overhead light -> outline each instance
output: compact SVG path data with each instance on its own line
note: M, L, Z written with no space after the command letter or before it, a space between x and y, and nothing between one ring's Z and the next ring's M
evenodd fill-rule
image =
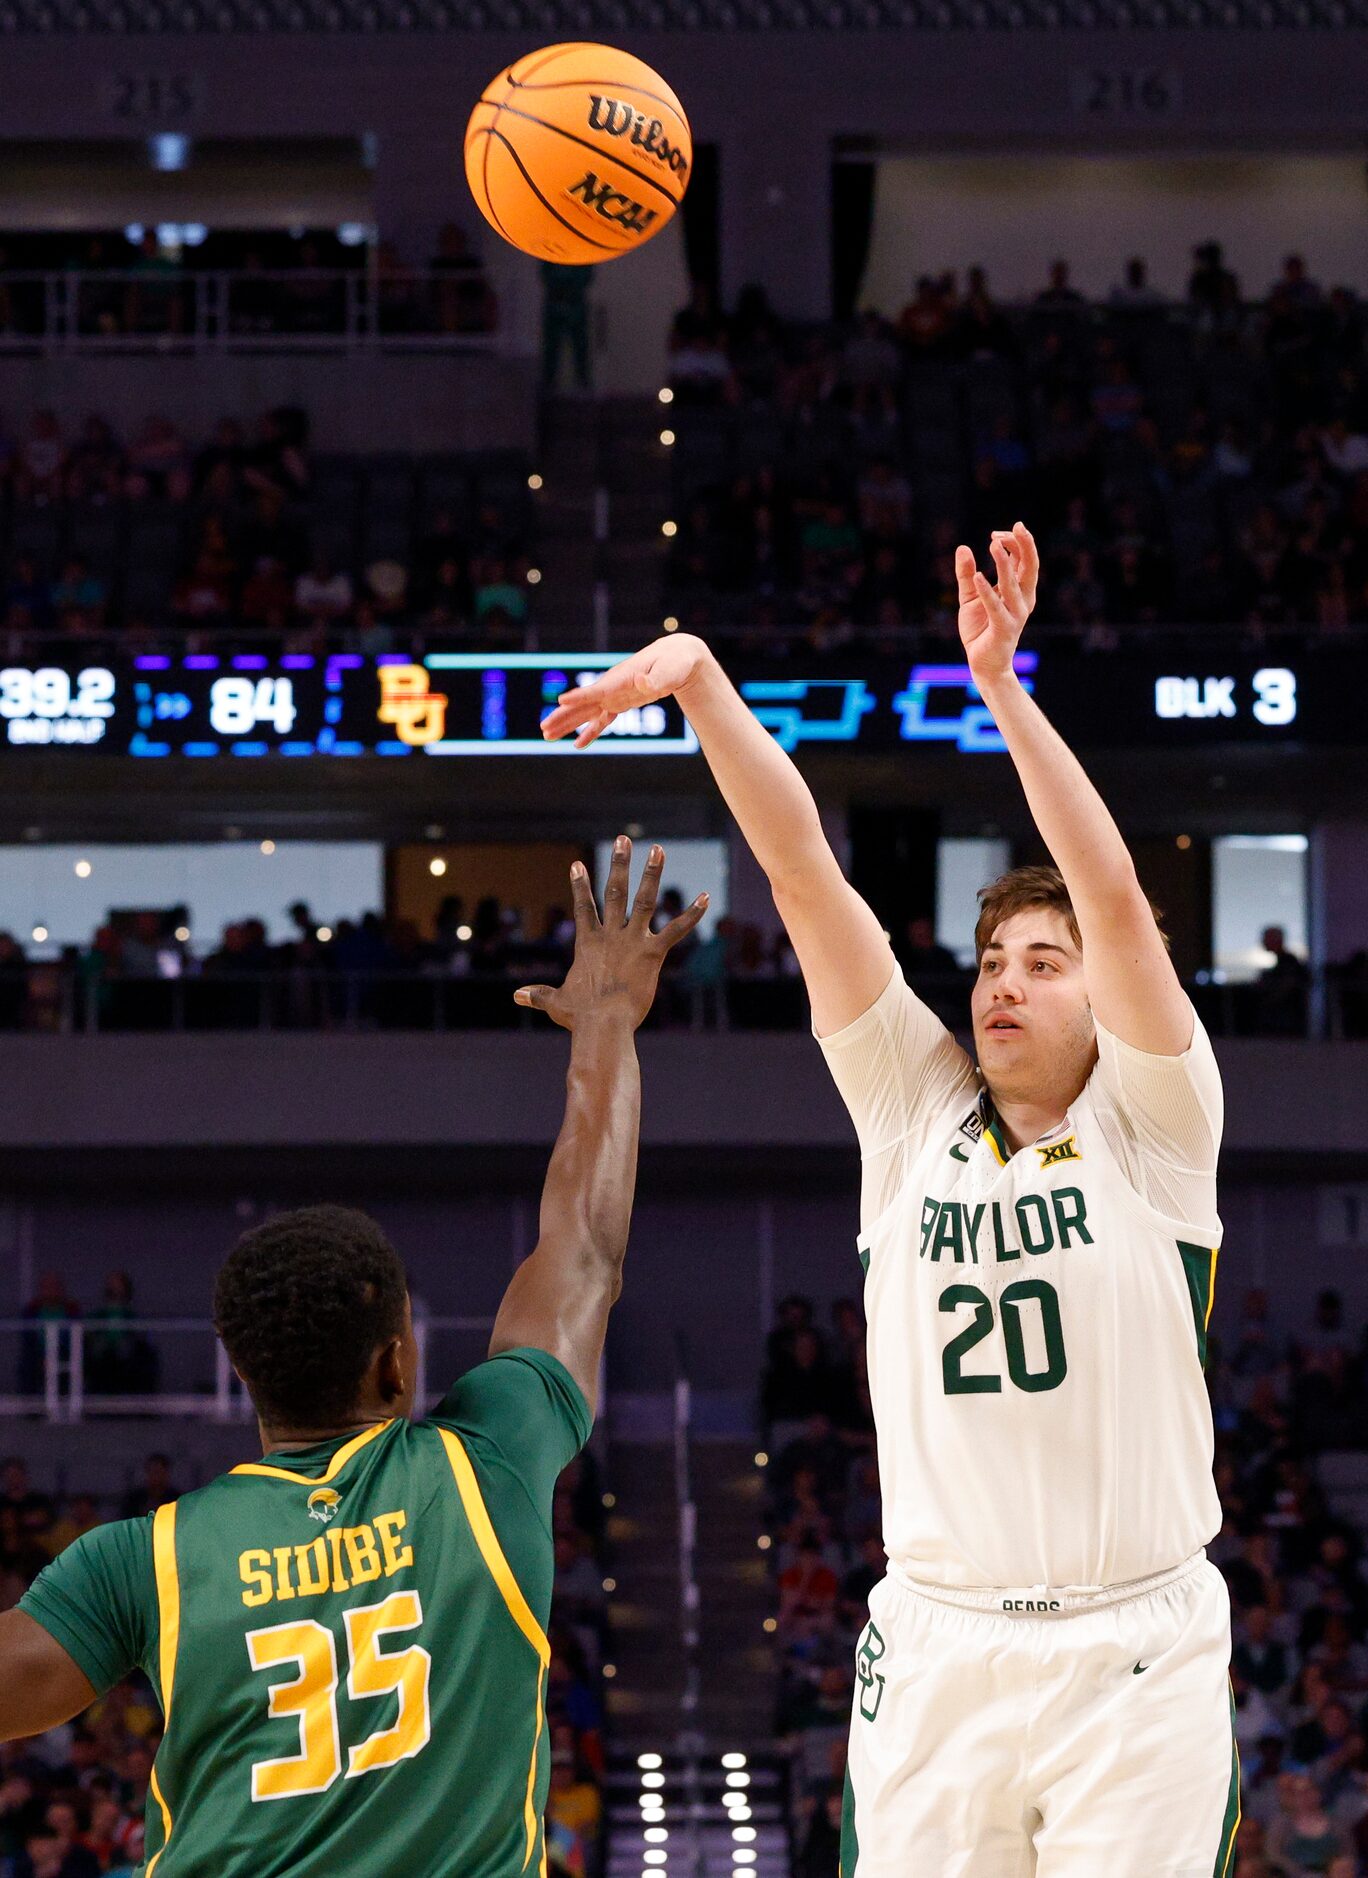
M191 139L182 133L161 132L152 134L147 141L148 158L152 168L160 172L176 172L185 170L189 164L191 148Z
M659 1753L645 1752L638 1755L637 1764L639 1769L650 1771L658 1770L662 1765L662 1757Z
M88 879L92 872L92 865L87 859L78 859L74 865L74 872L79 879Z
M32 931L32 941L38 944L43 944L48 940L49 936L48 930L44 925L35 925Z
M664 631L672 633L678 629L679 625L679 619L675 616L668 616L662 622Z
M459 942L464 943L469 942L473 936L473 929L467 924L462 924L457 927L456 932L456 937Z
M177 942L183 944L188 942L191 936L190 927L181 925L174 929L174 937Z
M668 538L672 538L678 533L677 523L672 520L665 520L661 526L661 532L664 537Z
M536 585L540 583L542 578L541 571L537 568L533 567L528 569L526 578L529 585Z
M668 405L672 403L674 398L674 392L670 387L666 386L661 388L658 393L659 402L664 405Z
M722 1755L721 1764L724 1769L739 1769L747 1766L747 1756L740 1752L729 1752Z
M444 876L447 871L447 861L443 858L438 856L432 858L429 863L429 870L432 875L438 877Z
M527 479L527 485L530 491L539 491L543 486L543 479L541 475L537 473L531 473Z
M325 944L330 942L333 938L333 930L328 926L324 925L317 928L316 935L319 942Z
M263 856L272 856L276 851L276 845L273 840L267 839L260 842L260 851Z

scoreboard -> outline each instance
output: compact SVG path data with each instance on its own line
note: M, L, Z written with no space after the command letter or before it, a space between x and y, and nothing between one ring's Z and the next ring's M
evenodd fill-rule
M591 679L623 655L614 653L263 654L138 655L105 661L72 659L0 669L0 750L92 752L156 761L168 759L566 757L574 741L546 744L538 727L563 690ZM1368 650L1313 651L1289 663L1250 655L1173 657L1131 653L1092 655L1047 642L1041 650L1017 654L1018 674L1068 741L1077 747L1205 748L1230 743L1260 746L1362 745ZM971 756L1005 747L964 663L950 656L938 661L839 661L735 666L723 655L744 700L786 750L830 746L885 752L931 743ZM595 756L690 756L700 745L673 698L626 712L590 750Z

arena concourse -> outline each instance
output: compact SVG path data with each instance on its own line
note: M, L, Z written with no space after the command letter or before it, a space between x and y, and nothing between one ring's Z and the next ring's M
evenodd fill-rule
M1368 269L1360 118L1368 61L1360 0L651 0L531 9L511 0L0 0L8 73L0 241L0 1610L84 1532L151 1512L257 1452L250 1405L210 1325L212 1277L236 1236L286 1207L336 1198L375 1213L408 1265L424 1407L483 1356L504 1285L529 1251L564 1076L564 1043L511 993L569 970L575 861L602 887L615 834L668 850L658 926L708 891L708 917L671 956L643 1035L643 1145L633 1237L591 1442L555 1490L546 1868L556 1878L837 1878L856 1645L886 1559L860 1291L856 1140L819 1058L793 943L673 701L645 707L580 757L542 744L538 724L560 693L664 632L702 637L809 782L845 875L877 912L906 980L956 1034L968 1035L977 888L1044 853L959 643L954 552L1024 518L1042 547L1042 594L1018 669L1114 808L1226 1086L1219 1270L1205 1353L1223 1523L1207 1549L1230 1589L1243 1810L1225 1878L1368 1878L1368 736ZM610 40L665 72L693 125L693 174L678 215L638 252L595 268L541 264L497 239L465 189L460 132L489 75L553 38ZM0 1878L133 1878L162 1720L156 1690L137 1676L67 1726L0 1746Z

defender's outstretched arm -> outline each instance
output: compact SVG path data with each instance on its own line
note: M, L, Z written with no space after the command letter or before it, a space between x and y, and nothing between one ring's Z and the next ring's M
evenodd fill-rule
M596 739L619 712L674 694L697 734L713 775L750 848L766 874L804 976L818 1033L825 1036L845 1027L871 1007L887 985L895 966L890 945L877 918L846 880L823 831L816 803L795 764L745 705L705 642L689 634L676 634L653 643L588 684L566 693L541 728L551 741L574 732L580 749Z
M488 1354L524 1347L544 1349L563 1362L594 1411L608 1314L620 1291L636 1180L640 1109L640 1082L634 1033L652 1005L664 956L703 918L708 897L700 897L658 935L650 931L665 855L658 846L651 853L629 918L626 907L631 845L624 835L615 844L600 923L586 871L576 862L571 878L577 932L573 965L562 987L528 986L514 994L518 1002L543 1011L572 1033L565 1116L548 1168L542 1196L538 1243L509 1284L495 1322Z
M959 628L976 684L1006 743L1038 831L1065 880L1081 933L1089 998L1097 1021L1123 1041L1154 1055L1181 1055L1192 1041L1194 1012L1176 974L1121 832L1083 768L1014 674L1012 658L1034 602L1040 564L1034 539L1022 523L1009 532L994 533L990 551L999 575L996 587L978 570L970 548L958 547Z

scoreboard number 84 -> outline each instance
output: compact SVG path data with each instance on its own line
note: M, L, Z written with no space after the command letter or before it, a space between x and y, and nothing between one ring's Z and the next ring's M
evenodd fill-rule
M269 677L225 676L215 680L210 689L210 720L212 728L222 736L246 736L266 724L283 737L293 729L297 717L292 680L288 677Z

